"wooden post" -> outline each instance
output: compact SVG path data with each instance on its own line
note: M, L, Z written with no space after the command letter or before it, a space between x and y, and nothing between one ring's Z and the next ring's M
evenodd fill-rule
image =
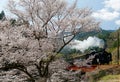
M118 28L117 37L117 63L119 66L119 30Z

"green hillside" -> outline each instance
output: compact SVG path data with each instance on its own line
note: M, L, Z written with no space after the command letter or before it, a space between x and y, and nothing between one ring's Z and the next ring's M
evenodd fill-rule
M102 30L102 28L99 32L97 31L93 31L84 33L80 33L74 38L79 40L82 39L80 40L85 39L90 36L96 36L102 39L104 39L109 36L113 31L114 33L114 30Z
M113 48L117 46L117 36L116 38L117 34L117 31L111 30L104 30L100 29L102 30L98 32L96 31L95 31L84 33L79 33L79 35L75 37L75 39L82 40L83 40L89 37L90 36L95 36L99 38L104 40L106 43L108 48ZM119 31L120 31L120 30L119 29Z

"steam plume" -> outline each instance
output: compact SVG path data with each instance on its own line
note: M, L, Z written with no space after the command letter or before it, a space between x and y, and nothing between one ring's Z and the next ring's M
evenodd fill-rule
M103 40L98 38L94 36L95 37L89 37L85 40L81 41L79 40L75 40L70 43L69 47L72 49L81 50L79 51L83 52L87 49L91 47L95 47L104 48L104 41Z

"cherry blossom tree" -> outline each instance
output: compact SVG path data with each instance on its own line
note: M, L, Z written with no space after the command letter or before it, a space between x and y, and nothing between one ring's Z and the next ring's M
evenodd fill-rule
M99 23L95 21L95 19L91 17L91 10L87 8L80 9L76 7L77 3L77 1L76 1L71 5L68 4L67 1L61 0L21 0L17 2L13 0L9 0L9 4L8 4L10 12L14 14L17 18L13 25L10 20L0 21L0 70L5 71L7 71L15 69L22 71L22 73L26 74L28 78L29 78L34 82L39 78L50 78L52 74L54 73L50 74L49 69L52 63L56 62L56 55L61 52L62 49L73 40L75 36L77 36L80 32L84 32L96 30L99 30ZM58 64L54 64L52 65L57 66L61 65L59 61ZM67 66L67 64L64 65ZM56 68L59 69L61 68Z

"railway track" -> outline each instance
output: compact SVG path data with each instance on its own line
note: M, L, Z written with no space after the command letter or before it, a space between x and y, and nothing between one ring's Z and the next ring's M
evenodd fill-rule
M84 72L91 72L97 70L106 70L112 68L118 67L119 66L120 68L120 65L96 65L86 66L78 67L74 65L75 66L70 66L66 68L67 70L72 71L76 71L80 70Z

